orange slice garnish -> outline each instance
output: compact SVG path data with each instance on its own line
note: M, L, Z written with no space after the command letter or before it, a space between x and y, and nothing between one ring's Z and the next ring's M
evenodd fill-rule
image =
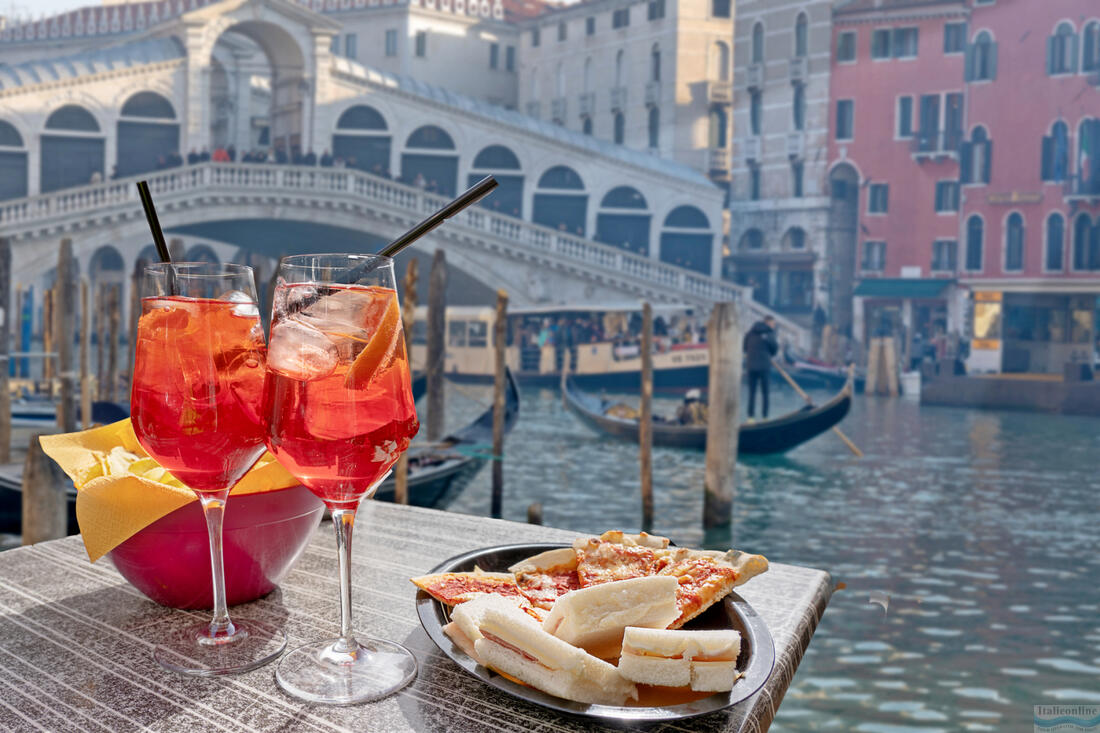
M385 310L367 344L351 364L345 379L345 387L349 389L361 389L367 386L375 376L392 361L402 334L401 312L395 291L383 291L388 299Z

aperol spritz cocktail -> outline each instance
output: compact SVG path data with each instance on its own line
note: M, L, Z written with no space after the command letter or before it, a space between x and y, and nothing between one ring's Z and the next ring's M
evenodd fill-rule
M155 650L155 657L164 667L189 674L208 675L242 672L274 659L286 647L284 632L257 621L230 621L226 607L222 551L222 522L229 491L265 451L261 414L266 351L251 267L202 263L161 263L147 267L141 284L142 310L138 323L131 401L132 423L136 436L147 453L198 495L208 526L213 581L214 617L209 624L190 627L167 637Z
M416 675L416 661L405 648L392 642L352 635L350 613L350 543L355 514L361 500L372 494L419 429L391 259L367 255L305 255L282 258L273 304L272 326L263 403L268 446L285 468L327 504L333 516L339 554L341 597L341 631L338 639L306 645L287 654L276 669L277 682L290 694L314 702L345 704L381 698L403 687Z

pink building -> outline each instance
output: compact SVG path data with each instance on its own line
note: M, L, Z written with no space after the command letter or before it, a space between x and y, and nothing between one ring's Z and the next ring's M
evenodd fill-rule
M850 0L834 9L831 78L830 193L832 198L831 249L843 271L851 264L852 336L861 342L876 332L903 333L927 345L938 331L955 332L971 340L970 367L979 371L1062 372L1066 362L1091 360L1096 306L1100 284L1100 167L1088 164L1100 151L1100 52L1100 5L1093 0L1051 0L1021 3L1002 0ZM843 328L845 313L833 318Z

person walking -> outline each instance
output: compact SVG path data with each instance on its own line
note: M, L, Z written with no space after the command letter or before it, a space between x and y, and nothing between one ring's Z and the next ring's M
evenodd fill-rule
M749 392L748 415L750 419L754 418L755 408L755 395L758 386L761 393L762 418L767 419L769 410L769 380L772 357L779 351L775 333L776 320L770 315L754 324L743 339L743 349L745 353Z

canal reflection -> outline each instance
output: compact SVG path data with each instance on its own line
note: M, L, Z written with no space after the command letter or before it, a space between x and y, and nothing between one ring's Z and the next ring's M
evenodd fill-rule
M777 718L772 731L848 730L878 732L1030 729L1033 704L1100 703L1100 559L1096 551L1100 421L1088 418L921 407L912 401L857 398L842 428L867 454L862 460L851 457L837 438L827 434L783 457L750 459L740 464L732 526L706 537L701 529L703 454L666 449L654 449L655 530L686 546L733 547L766 554L770 560L824 568L847 587L835 594ZM640 523L636 447L593 434L564 410L554 390L526 390L520 421L506 443L504 517L523 522L529 503L541 502L546 524L588 533L614 528L636 530ZM448 391L448 426L459 426L489 402L486 388L465 386ZM488 514L490 473L484 470L448 507L453 511ZM795 395L782 392L776 398L776 414L799 405ZM676 402L659 399L654 410L672 413Z

